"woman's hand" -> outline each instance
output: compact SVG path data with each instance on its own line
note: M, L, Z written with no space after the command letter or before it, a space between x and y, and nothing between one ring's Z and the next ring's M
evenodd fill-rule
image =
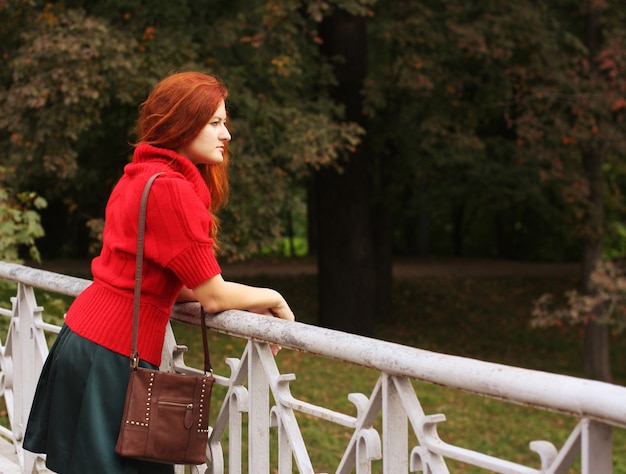
M246 310L260 314L277 317L289 321L295 321L295 316L281 294L272 289L255 287L233 282L224 281L221 275L216 275L193 289L193 294L203 306L207 312L215 313L231 309ZM272 351L275 355L281 348L276 345L272 345Z
M252 313L275 317L289 321L295 321L295 316L282 296L279 295L282 301L281 304L271 308L252 308L248 310ZM274 344L269 344L273 355L276 356L278 352L282 349L280 345Z
M258 307L260 308L250 308L249 311L270 316L274 316L289 321L294 321L295 317L292 311L283 297L279 293L274 290L269 290L275 292L277 301L278 303L272 307L266 308Z

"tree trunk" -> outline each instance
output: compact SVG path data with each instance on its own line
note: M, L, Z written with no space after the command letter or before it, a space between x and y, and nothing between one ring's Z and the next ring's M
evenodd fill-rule
M428 201L428 191L426 183L422 182L420 185L420 194L418 236L418 250L417 254L421 257L425 257L429 256L431 251L430 232L430 204Z
M604 220L604 181L602 169L604 164L604 155L602 151L597 149L583 151L583 166L589 189L587 216L583 246L582 276L584 293L591 294L595 291L591 283L591 275L595 268L602 258L602 235ZM585 328L585 354L584 369L586 377L610 382L612 378L610 364L608 327L599 323L592 317ZM599 4L590 9L589 17L587 42L590 60L598 53L601 40L600 19L601 12ZM602 307L595 307L593 316L597 316L602 313Z
M339 174L329 169L321 170L317 176L318 242L318 267L319 321L322 326L364 335L372 335L377 304L374 254L367 187L362 184L368 178L362 162L357 154L346 166L345 173Z
M372 187L375 191L376 197L372 206L373 239L375 266L376 292L376 306L375 317L377 322L390 321L393 316L392 291L393 277L392 273L393 263L393 224L394 216L392 210L397 204L393 197L392 187L394 186L393 171L397 154L394 146L389 146L390 153L376 159L377 181Z
M307 185L306 201L307 203L306 209L307 217L307 240L308 244L307 253L310 256L314 256L318 255L318 241L317 208L315 194L315 179L312 179Z
M463 257L464 255L463 245L464 229L465 206L462 202L458 204L453 204L451 215L452 227L452 238L454 257Z
M585 342L584 349L585 353L584 364L584 373L587 378L610 382L612 381L612 376L610 364L609 345L609 337L608 326L605 324L599 324L593 320L590 320L585 329Z
M592 294L595 290L591 282L591 275L595 268L602 258L602 231L604 219L604 202L602 169L604 161L602 153L598 151L592 151L583 155L583 164L589 187L586 229L583 244L582 274L583 290L586 294ZM598 324L594 317L591 317L585 328L585 356L584 369L586 377L610 382L612 378L610 365L608 327L603 324ZM593 316L598 317L602 312L602 306L594 307Z
M372 162L366 139L343 165L342 173L330 168L324 169L317 173L315 181L318 262L319 320L323 326L365 335L371 335L378 306L378 289L384 287L377 284L375 237L372 220L371 189L372 184L371 171ZM332 93L337 101L345 105L346 119L365 125L365 120L362 114L362 89L367 70L367 48L366 19L337 9L320 27L320 35L323 41L322 51L331 59L339 56L343 58L334 65L338 84Z

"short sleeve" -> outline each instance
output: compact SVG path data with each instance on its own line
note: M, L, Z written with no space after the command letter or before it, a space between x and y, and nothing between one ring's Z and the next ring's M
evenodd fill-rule
M184 285L193 288L221 272L214 251L214 241L209 235L212 222L211 215L188 181L175 174L161 177L156 180L149 196L147 216L145 256L174 272Z

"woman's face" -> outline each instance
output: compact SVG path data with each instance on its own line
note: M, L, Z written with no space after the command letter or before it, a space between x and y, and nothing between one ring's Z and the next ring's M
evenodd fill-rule
M218 164L222 162L226 143L232 139L226 125L227 115L224 101L221 101L214 115L194 139L189 143L178 150L178 152L186 156L195 164Z

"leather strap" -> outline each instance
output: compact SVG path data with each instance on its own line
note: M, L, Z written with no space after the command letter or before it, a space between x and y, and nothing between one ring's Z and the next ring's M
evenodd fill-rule
M211 374L213 373L208 346L207 336L206 317L207 314L201 304L201 317L202 335L205 359L204 360L204 370L205 374Z
M138 341L138 335L140 304L143 261L147 205L150 188L156 179L161 173L155 173L147 182L144 188L141 199L138 221L135 279L133 312L132 346L130 360L131 369L136 370L138 366L139 356L137 347ZM201 307L201 322L204 353L204 369L205 373L212 373L212 368L209 354L206 323L206 311Z

